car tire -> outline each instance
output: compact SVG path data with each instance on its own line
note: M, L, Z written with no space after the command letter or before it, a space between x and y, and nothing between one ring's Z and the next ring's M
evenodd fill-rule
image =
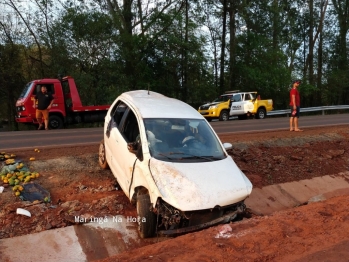
M156 223L156 215L150 210L151 206L150 197L148 193L144 194L138 194L137 197L137 203L136 203L138 218L138 227L141 238L149 238L154 236L155 235Z
M257 111L257 113L256 118L259 119L263 119L265 118L267 114L266 115L266 110L263 108L259 108Z
M220 114L219 119L221 121L225 121L229 120L229 114L227 110L222 110Z
M50 129L62 129L63 127L63 119L60 117L56 115L51 115L49 116L48 125Z
M100 142L99 149L98 160L99 164L102 169L106 169L108 168L108 164L107 162L105 148L104 139Z

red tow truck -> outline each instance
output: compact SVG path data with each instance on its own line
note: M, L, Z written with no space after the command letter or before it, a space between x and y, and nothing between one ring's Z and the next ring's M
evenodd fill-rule
M85 122L87 123L104 121L104 118L110 105L89 106L83 106L74 80L71 76L67 76L60 79L48 79L33 80L26 85L16 103L16 121L19 123L34 124L38 124L36 117L35 119L34 96L41 90L41 86L45 85L54 98L53 104L49 112L49 129L61 129L65 125Z

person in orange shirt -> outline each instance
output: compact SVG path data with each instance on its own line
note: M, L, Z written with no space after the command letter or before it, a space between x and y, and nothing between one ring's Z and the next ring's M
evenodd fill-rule
M301 80L294 80L292 84L292 88L290 91L290 102L289 104L291 109L290 122L290 131L304 131L300 129L299 130L298 122L299 124L300 108L300 97L299 93L298 88L301 83Z

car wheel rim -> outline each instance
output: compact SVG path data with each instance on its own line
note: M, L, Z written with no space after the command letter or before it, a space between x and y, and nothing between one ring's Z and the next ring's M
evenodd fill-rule
M105 151L104 146L102 143L99 148L99 160L101 164L102 162L102 165L105 161Z

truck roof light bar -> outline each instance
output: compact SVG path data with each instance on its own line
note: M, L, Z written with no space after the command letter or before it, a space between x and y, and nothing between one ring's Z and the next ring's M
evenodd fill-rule
M225 91L224 94L233 93L240 92L240 90L234 90L230 91Z

